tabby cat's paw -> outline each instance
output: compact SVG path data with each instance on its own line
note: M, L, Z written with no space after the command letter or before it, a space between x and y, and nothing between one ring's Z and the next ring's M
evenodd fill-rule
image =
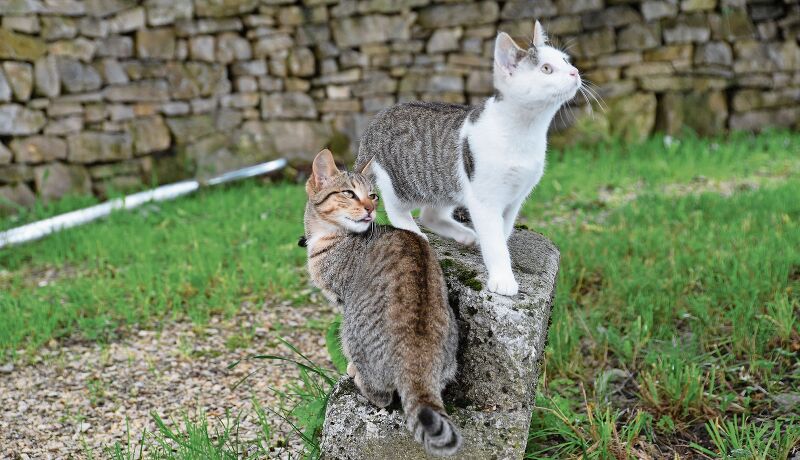
M488 290L495 293L508 296L515 296L518 292L518 284L512 274L511 276L505 275L507 276L490 276L488 282Z
M348 362L347 369L346 368L347 375L353 378L355 377L357 372L356 368L352 362Z

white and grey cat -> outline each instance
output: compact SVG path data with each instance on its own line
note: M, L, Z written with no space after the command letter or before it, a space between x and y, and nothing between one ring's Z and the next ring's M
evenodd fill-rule
M356 167L361 167L374 158L372 167L392 226L422 234L410 213L421 207L420 223L438 234L468 245L478 242L489 274L488 289L499 294L514 295L519 291L513 274L507 242L522 204L543 175L548 128L554 116L562 105L574 97L582 84L581 77L565 53L549 45L541 25L536 21L531 47L526 50L519 47L507 33L499 33L495 42L493 79L496 93L481 105L467 106L452 104L415 102L396 105L379 113L362 136ZM451 213L459 206L465 206L470 213L474 230L454 220Z

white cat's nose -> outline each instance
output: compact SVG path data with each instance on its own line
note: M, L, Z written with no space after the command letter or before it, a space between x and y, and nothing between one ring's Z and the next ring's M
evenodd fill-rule
M572 68L569 73L570 76L574 77L578 77L579 74L577 68L573 67Z

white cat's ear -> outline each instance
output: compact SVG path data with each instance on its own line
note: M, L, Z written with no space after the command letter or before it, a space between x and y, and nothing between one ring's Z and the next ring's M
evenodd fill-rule
M521 59L525 56L525 52L520 48L508 34L504 32L500 32L496 38L494 56L495 67L508 77L513 73Z
M374 174L372 167L374 161L374 157L373 157L363 166L356 173L368 176L373 176Z
M545 45L548 39L543 27L539 21L537 20L534 25L533 32L533 39L532 44L537 47Z
M317 188L323 187L331 178L340 173L340 172L336 166L333 156L330 150L324 149L317 154L312 164L312 177Z

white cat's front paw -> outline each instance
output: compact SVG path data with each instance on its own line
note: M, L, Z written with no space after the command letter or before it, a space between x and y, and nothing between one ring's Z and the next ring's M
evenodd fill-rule
M474 245L477 240L477 236L475 232L470 229L466 231L460 232L454 236L454 240L459 243L466 246L470 246Z
M495 293L508 296L515 296L518 292L518 284L511 273L511 275L490 276L488 282L488 290Z

